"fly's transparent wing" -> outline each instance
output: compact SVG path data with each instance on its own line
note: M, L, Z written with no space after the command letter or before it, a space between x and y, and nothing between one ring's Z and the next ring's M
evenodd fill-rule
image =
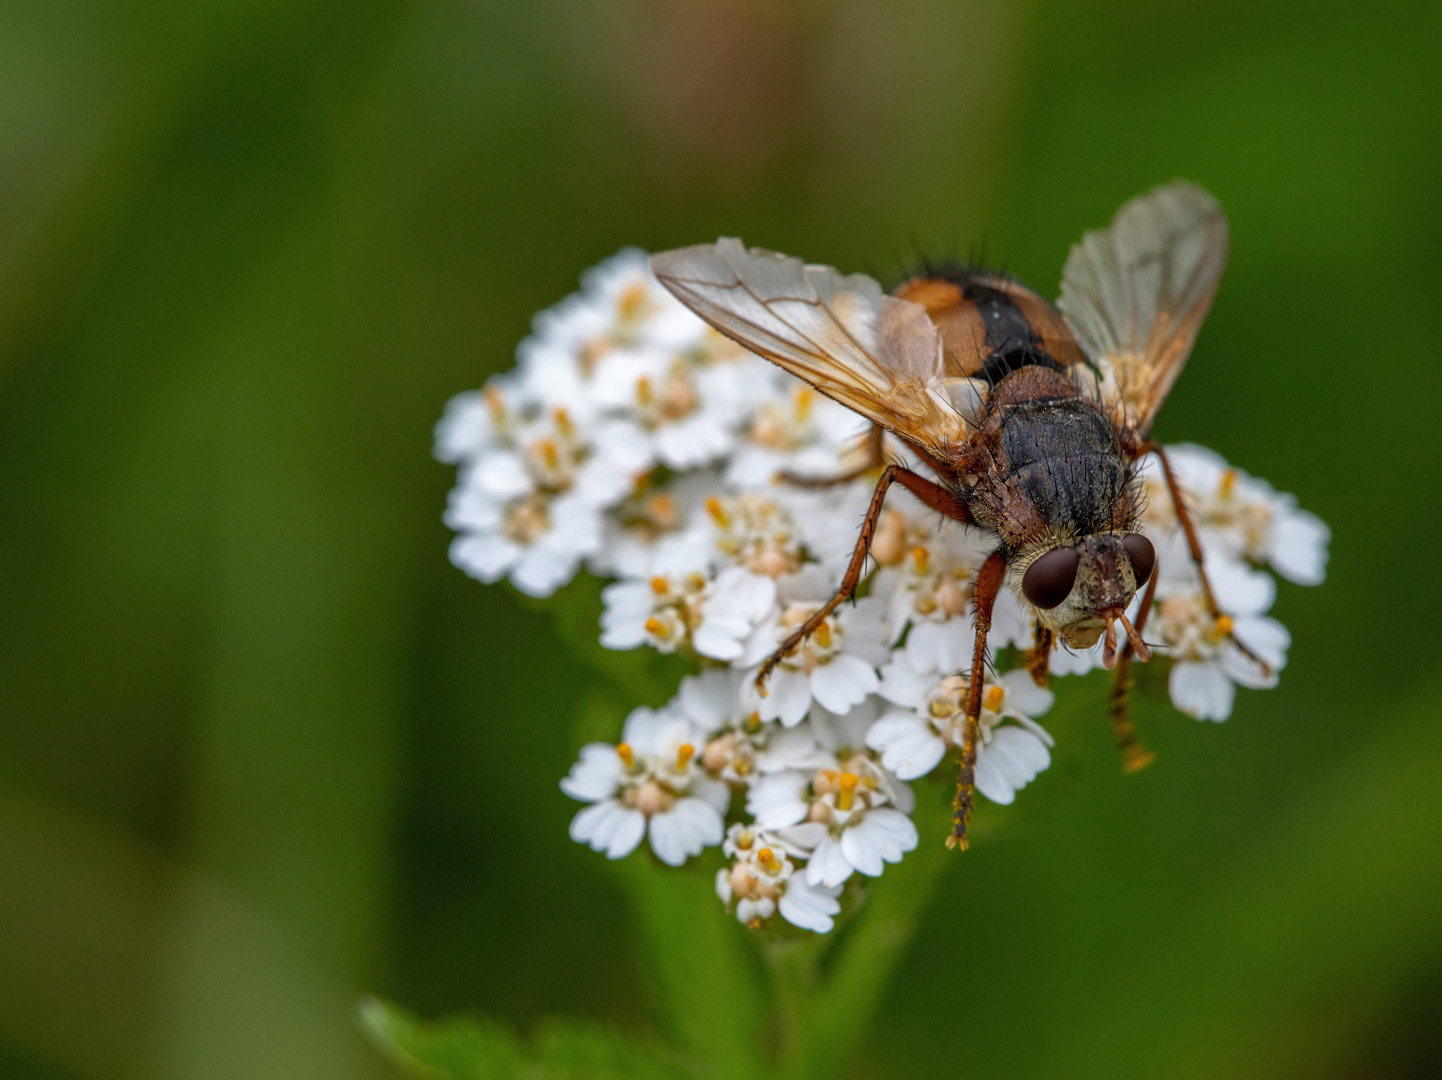
M650 265L660 281L685 304L716 329L814 386L817 390L933 454L967 438L968 421L952 406L945 387L941 343L936 327L920 305L887 295L873 278L860 274L844 276L830 267L804 264L801 260L760 249L746 249L737 238L723 238L716 243L653 254Z
M1229 252L1228 222L1214 198L1198 186L1180 181L1159 187L1124 204L1108 229L1088 232L1071 251L1065 265L1058 306L1085 352L1101 371L1103 387L1112 394L1138 432L1145 436L1183 367L1218 286Z

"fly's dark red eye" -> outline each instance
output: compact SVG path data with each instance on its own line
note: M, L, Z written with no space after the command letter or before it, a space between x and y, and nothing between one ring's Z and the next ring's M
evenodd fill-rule
M1062 603L1070 593L1074 584L1080 560L1079 553L1073 548L1066 547L1053 550L1037 558L1027 569L1022 580L1022 591L1029 602L1041 609L1051 609Z
M1142 587L1150 578L1155 567L1156 557L1153 545L1146 537L1139 534L1129 534L1123 538L1122 544L1131 562L1137 587Z

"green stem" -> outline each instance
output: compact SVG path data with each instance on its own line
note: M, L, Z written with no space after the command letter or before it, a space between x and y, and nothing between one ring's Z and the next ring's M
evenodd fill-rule
M820 1080L837 1076L869 1027L869 1021L896 966L906 954L943 870L960 857L943 846L950 822L944 804L924 797L915 814L921 838L919 847L868 887L864 902L829 952L779 948L768 955L774 998L793 1031L780 1047L779 1074L791 1080Z

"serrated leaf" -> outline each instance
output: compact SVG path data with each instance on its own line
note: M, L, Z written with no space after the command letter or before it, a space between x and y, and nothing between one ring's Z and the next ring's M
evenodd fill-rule
M399 1067L413 1075L431 1080L512 1080L521 1076L525 1061L520 1044L512 1033L494 1021L468 1018L451 1018L433 1023L423 1023L397 1006L370 998L359 1006L362 1027L384 1054Z
M360 1006L361 1024L382 1052L401 1069L425 1080L688 1080L693 1075L660 1051L594 1021L555 1018L544 1021L532 1041L522 1040L506 1027L487 1018L452 1017L427 1024L397 1006L371 998Z

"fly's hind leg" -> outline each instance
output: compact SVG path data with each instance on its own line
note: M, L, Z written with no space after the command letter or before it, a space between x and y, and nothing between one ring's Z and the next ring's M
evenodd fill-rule
M965 850L968 845L967 831L973 802L976 761L980 736L979 718L982 704L988 636L995 602L1005 576L1006 564L1001 552L993 552L978 571L974 585L975 625L976 635L969 683L961 762L953 808L953 831L946 841L947 847Z
M883 447L884 429L879 425L873 424L867 436L867 463L846 473L828 477L811 477L785 471L778 474L778 480L789 485L806 488L819 489L847 483L884 467Z
M1130 638L1123 647L1116 665L1110 700L1110 712L1115 739L1122 756L1124 771L1131 773L1145 768L1155 760L1155 754L1139 742L1131 716L1130 697L1132 682L1130 671L1134 651ZM1154 567L1138 612L1135 627L1138 637L1142 633L1150 612L1159 576L1159 568Z
M1159 459L1178 520L1183 528L1194 564L1200 580L1205 601L1219 631L1225 634L1239 650L1268 675L1272 674L1272 667L1235 636L1231 618L1220 610L1203 564L1203 553L1181 489L1164 449L1156 441L1149 440L1141 446L1142 452L1154 452Z
M973 520L964 502L954 494L937 484L902 466L890 465L882 472L875 489L848 567L837 592L780 645L761 665L755 681L756 688L764 695L766 682L773 670L815 632L845 599L851 596L860 582L870 547L884 503L886 493L893 482L900 483L930 507L955 520L969 525Z

